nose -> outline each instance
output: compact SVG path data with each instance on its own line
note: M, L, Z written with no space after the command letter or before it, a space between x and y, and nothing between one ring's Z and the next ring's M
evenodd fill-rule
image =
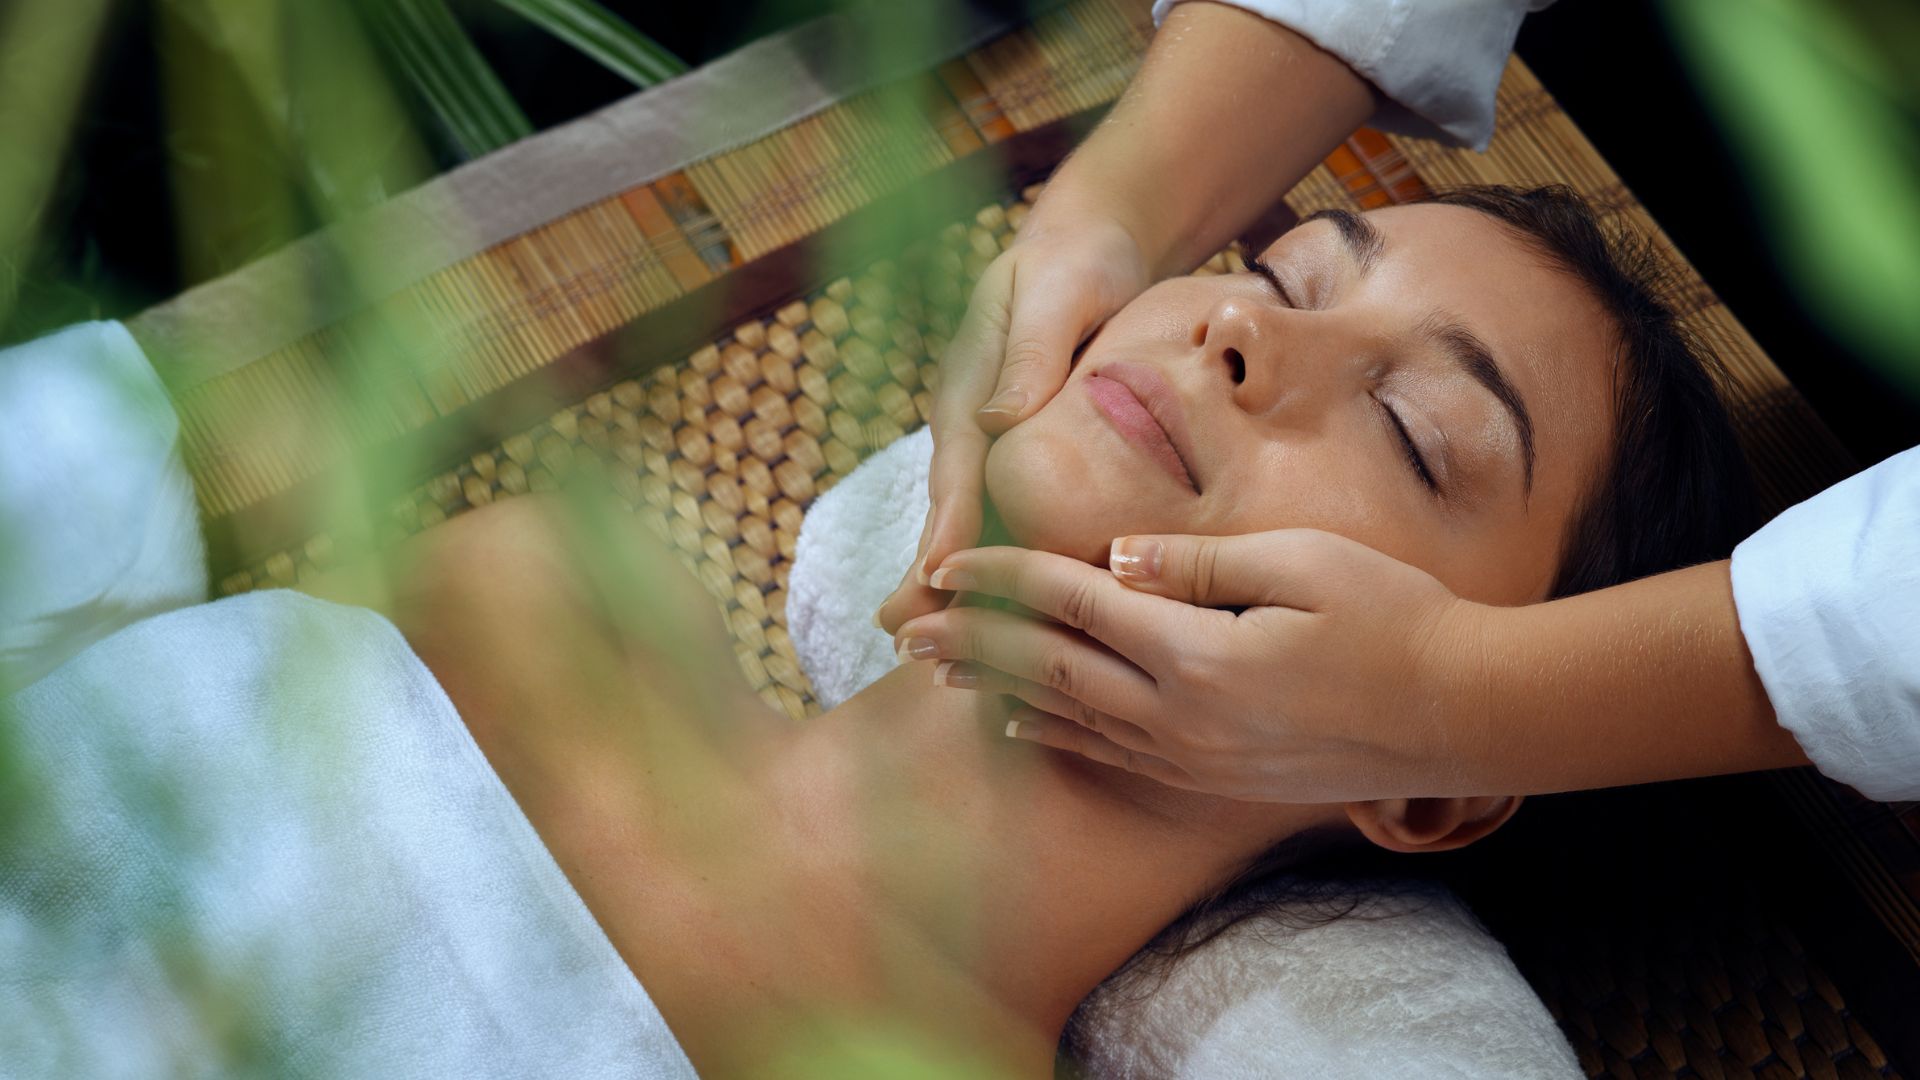
M1234 295L1217 300L1194 330L1194 344L1203 356L1203 362L1229 379L1233 403L1250 414L1263 415L1309 406L1338 383L1339 329L1326 312L1305 312L1282 308L1258 298Z

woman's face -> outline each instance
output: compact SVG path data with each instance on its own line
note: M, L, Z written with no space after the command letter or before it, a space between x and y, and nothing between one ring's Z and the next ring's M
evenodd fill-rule
M1319 528L1344 535L1427 570L1467 599L1510 604L1543 599L1553 580L1571 518L1611 449L1613 327L1584 287L1496 221L1468 208L1429 204L1311 220L1278 239L1258 260L1273 272L1171 280L1155 286L1114 316L1088 345L1059 396L996 442L986 464L989 495L1016 542L1103 563L1112 537L1138 533L1238 534L1294 527Z

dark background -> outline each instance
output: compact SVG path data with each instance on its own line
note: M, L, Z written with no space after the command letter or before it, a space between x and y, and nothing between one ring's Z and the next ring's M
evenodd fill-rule
M1527 20L1517 50L1761 344L1864 465L1920 442L1920 403L1905 397L1816 324L1782 277L1738 170L1648 0L1566 0ZM181 279L179 249L170 224L172 174L191 175L198 133L164 129L150 6L123 3L109 29L75 143L46 222L42 251L25 270L21 303L0 328L0 342L14 342L79 318L127 316L194 283ZM537 128L559 123L623 96L632 88L558 41L507 19L478 13L466 20L481 48ZM608 6L693 65L799 20L849 5L847 0L669 3L652 0L605 0ZM455 10L475 9L479 0L457 0ZM263 253L239 247L234 262ZM443 145L440 165L456 163Z
M1516 50L1770 356L1779 365L1864 466L1920 442L1920 407L1817 325L1784 279L1739 169L1666 35L1655 6L1645 0L1565 0L1527 20Z

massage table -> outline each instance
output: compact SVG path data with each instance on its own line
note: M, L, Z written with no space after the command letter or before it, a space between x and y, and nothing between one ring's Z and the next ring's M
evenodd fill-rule
M795 540L811 502L873 452L926 423L942 351L976 275L1012 238L1046 174L1124 88L1152 31L1143 0L1072 0L1013 26L981 14L946 38L861 64L857 27L831 16L762 40L679 79L508 147L128 320L176 406L220 595L287 585L480 505L557 485L577 469L598 468L683 559L724 610L741 666L767 703L799 721L817 710L786 629L785 599ZM1920 1068L1920 811L1871 803L1805 769L1540 801L1515 826L1525 866L1487 880L1475 906L1559 1021L1587 1074L1597 1076L1866 1077ZM1654 236L1680 276L1682 318L1727 364L1724 392L1772 513L1851 473L1856 464L1517 57L1500 84L1498 134L1485 155L1359 130L1257 227L1269 234L1319 207L1379 208L1462 183L1569 184L1611 217ZM1231 269L1232 250L1205 269Z

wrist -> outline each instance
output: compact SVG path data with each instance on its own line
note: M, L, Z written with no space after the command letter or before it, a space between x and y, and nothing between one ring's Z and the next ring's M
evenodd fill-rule
M1095 213L1130 232L1152 279L1183 273L1215 252L1269 208L1375 110L1375 90L1346 63L1285 26L1227 3L1186 3L1173 8L1130 87L1103 122L1063 164L1042 199L1070 213ZM1247 124L1248 102L1262 103L1260 123ZM1230 81L1219 78L1222 70L1236 73Z
M1126 198L1118 193L1078 184L1064 173L1050 182L1020 230L1019 241L1023 243L1044 243L1063 236L1106 235L1123 240L1151 274L1162 261L1153 250L1158 244L1144 217L1131 211Z
M1496 737L1500 708L1495 689L1503 684L1501 669L1512 655L1510 626L1513 610L1454 598L1441 615L1431 636L1423 682L1428 696L1432 730L1432 760L1446 762L1451 772L1444 778L1453 790L1435 791L1434 795L1474 795L1504 793L1497 758L1501 741Z

